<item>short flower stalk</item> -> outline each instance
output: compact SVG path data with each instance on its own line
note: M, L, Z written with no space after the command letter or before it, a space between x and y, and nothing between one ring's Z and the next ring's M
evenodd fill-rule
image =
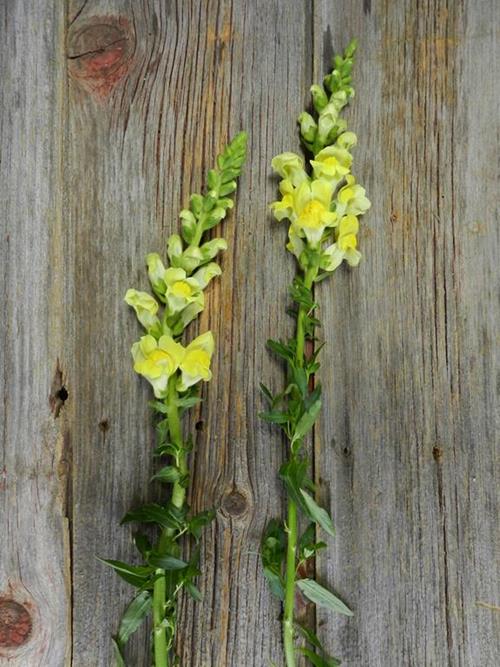
M311 458L308 452L307 441L319 416L322 401L320 384L316 376L320 367L318 359L319 348L312 352L319 323L315 315L314 286L330 276L343 264L356 268L361 258L358 246L359 217L371 207L365 191L352 174L352 149L357 143L356 134L347 130L347 122L339 115L355 93L351 85L351 73L356 44L353 40L341 56L335 56L333 71L325 77L324 86L314 85L311 89L315 114L304 112L299 116L301 138L306 152L312 155L307 165L301 156L288 152L275 157L271 164L281 178L279 186L281 198L270 206L275 218L289 221L287 248L297 259L297 273L290 288L290 295L295 304L294 316L296 321L295 337L288 341L268 340L268 348L284 361L287 371L286 388L276 394L262 384L261 388L269 407L260 417L282 429L288 442L288 457L279 472L289 497L286 520L272 519L262 537L261 554L264 571L272 592L283 602L283 643L287 667L295 667L298 655L302 655L315 667L333 667L341 662L329 655L314 632L297 621L295 611L295 600L297 589L310 601L338 613L350 616L352 612L340 599L313 579L302 577L309 563L327 544L316 537L318 527L333 537L335 533L331 516L315 499L315 486L310 476ZM299 531L301 516L307 520L306 529Z
M137 589L121 620L117 635L113 638L116 667L125 666L125 648L129 638L148 616L152 616L152 662L155 667L170 667L178 664L175 648L177 628L177 604L179 595L183 590L196 600L201 600L201 594L194 582L199 574L199 543L203 527L212 521L215 513L210 509L197 514L192 513L187 503L187 491L189 483L189 455L192 450L192 439L184 437L182 419L186 411L200 402L199 385L212 379L211 362L215 345L211 331L203 332L186 345L182 340L185 330L205 306L204 291L212 280L222 273L216 258L228 246L223 238L206 238L208 232L222 220L233 205L232 198L246 155L246 133L239 133L218 157L217 168L208 171L208 193L191 195L189 208L181 212L181 234L172 234L167 243L168 269L158 253L150 253L146 259L152 294L129 288L125 296L126 303L132 307L145 333L132 347L133 370L151 384L154 396L151 406L157 416L156 427L159 441L153 455L165 463L152 478L170 487L166 502L143 505L127 513L121 523L152 524L158 528L157 540L153 544L143 532L135 532L134 541L142 561L139 565L113 560L102 560ZM190 558L184 557L187 538L191 540Z

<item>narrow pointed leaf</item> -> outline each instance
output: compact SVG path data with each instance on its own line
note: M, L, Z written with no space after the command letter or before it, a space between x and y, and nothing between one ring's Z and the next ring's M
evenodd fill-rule
M183 560L167 554L159 555L161 554L151 554L149 558L149 563L154 566L161 568L168 571L178 570L186 568L188 564Z
M292 440L292 443L302 439L310 430L315 422L321 408L321 399L317 399L311 406L301 417L295 429Z
M353 616L353 612L338 598L335 595L312 579L302 579L297 581L297 584L303 594L310 600L319 606L324 607L336 612L349 616Z
M114 667L126 667L126 666L120 646L115 638L112 638L113 651L114 663Z
M309 514L310 518L316 522L328 533L333 537L335 534L335 530L331 518L326 510L317 504L313 497L303 489L299 489L302 495Z
M152 597L149 592L143 591L133 599L126 609L122 617L119 628L117 639L119 645L124 645L132 634L137 630L148 614L152 606Z

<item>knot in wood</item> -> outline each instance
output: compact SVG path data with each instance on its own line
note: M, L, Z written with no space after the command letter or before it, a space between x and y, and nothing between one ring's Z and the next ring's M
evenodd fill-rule
M246 497L241 492L234 490L224 496L222 500L222 511L228 516L232 518L241 518L247 513L248 507L248 502Z
M31 615L24 606L13 600L5 599L0 601L0 647L7 648L13 648L21 646L29 639L32 628L32 622Z
M129 28L129 24L127 20L121 17L94 17L87 20L81 28L70 32L68 47L69 73L73 78L78 80L90 91L102 96L107 95L119 80L123 78L129 69L130 59L133 52L135 39Z

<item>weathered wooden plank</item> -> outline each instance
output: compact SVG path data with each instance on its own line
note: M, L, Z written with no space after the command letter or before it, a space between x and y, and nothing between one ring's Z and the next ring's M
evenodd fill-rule
M70 569L68 529L66 515L67 475L67 441L65 432L62 384L64 380L57 371L59 358L63 357L64 301L64 263L61 242L62 218L61 184L64 70L62 54L65 18L63 5L45 6L13 1L0 4L0 77L1 81L0 150L1 260L0 380L3 394L0 411L2 433L0 485L0 663L14 666L63 665L70 657L71 644L69 575Z
M331 52L357 34L362 47L356 73L357 97L349 116L360 138L356 170L374 202L363 236L364 264L356 273L343 272L318 290L329 346L322 352L326 410L315 447L317 476L336 517L338 536L317 570L356 610L353 621L318 613L318 630L348 665L494 665L499 651L499 592L495 573L498 504L497 389L498 304L494 300L499 231L494 221L494 141L490 141L498 96L494 2L430 2L419 10L411 3L316 1L313 25L310 2L154 2L70 1L66 26L63 3L57 9L12 1L1 6L2 114L0 118L2 233L2 471L0 483L0 614L17 619L16 648L0 645L0 662L9 656L11 665L110 665L110 637L130 590L95 561L95 555L133 557L130 533L117 522L129 505L159 493L149 489L153 435L149 427L148 388L131 372L128 356L136 322L120 301L127 286L146 286L142 265L145 252L159 247L177 225L176 214L227 137L242 126L251 131L250 160L226 234L230 244L221 281L213 287L201 328L212 327L219 341L215 376L199 416L193 506L219 508L217 522L204 540L203 604L182 607L179 646L183 665L263 665L282 660L278 607L269 597L256 554L262 529L269 516L282 514L282 497L275 473L282 458L276 431L256 421L258 381L279 385L280 370L264 351L265 338L291 330L282 312L294 266L283 250L284 230L273 227L265 205L276 196L268 162L274 153L298 146L293 118L305 103L313 66L317 79ZM148 635L143 631L131 645L130 664L146 665ZM67 514L72 528L73 560L70 564ZM73 659L71 655L71 584L73 588ZM9 601L25 604L29 618Z
M258 552L262 530L270 517L283 515L282 492L276 473L283 459L282 444L277 430L261 423L256 416L263 404L258 393L259 380L277 388L284 382L281 366L270 358L264 346L268 337L290 333L292 322L284 313L288 285L293 274L293 263L284 249L286 231L274 225L268 211L268 203L276 198L276 180L271 178L270 160L274 154L298 145L293 113L305 103L310 72L310 3L251 2L211 3L197 25L209 27L201 43L204 55L203 77L210 81L213 70L218 74L201 114L209 126L221 122L211 116L214 95L222 92L224 103L219 107L224 124L246 128L250 134L248 166L241 181L234 220L227 226L231 251L225 256L225 273L207 309L209 325L216 330L219 347L217 383L209 387L209 399L203 413L207 427L198 443L193 502L200 508L211 502L220 508L215 532L205 540L207 571L201 582L206 605L188 605L182 618L185 629L180 663L201 667L212 665L264 665L282 662L280 608L272 598L263 579ZM193 57L188 50L187 61Z
M236 212L224 225L230 249L223 261L224 275L212 288L200 329L212 328L219 343L214 372L198 422L193 504L197 509L216 505L219 518L204 540L202 588L206 602L182 608L179 643L182 664L205 667L209 665L264 664L281 656L279 606L272 601L261 573L257 554L261 531L270 514L280 513L276 471L282 458L276 434L256 422L260 401L255 391L259 379L270 382L273 371L264 349L266 337L289 327L283 305L293 263L285 258L283 238L273 230L266 205L275 195L275 184L268 179L271 155L298 143L289 110L302 106L310 76L308 4L215 2L135 3L104 2L71 6L68 44L71 76L66 167L70 255L74 264L73 292L74 356L68 375L73 394L74 456L74 665L109 664L110 636L130 590L94 561L95 554L132 556L129 530L116 525L130 504L154 495L148 488L153 440L147 404L150 389L131 372L128 349L138 332L133 317L120 301L127 286L147 287L143 267L145 252L161 247L167 235L178 228L176 214L190 192L201 185L204 172L229 136L242 127L250 131L250 161L237 198ZM146 665L147 636L144 632L131 648L131 665ZM103 51L97 48L115 42Z
M495 542L498 548L498 485L494 483L498 462L498 430L495 437L495 338L498 334L498 305L492 299L497 281L498 231L493 219L496 191L491 169L494 159L490 132L495 123L499 61L495 59L494 2L428 2L423 8L411 3L369 2L350 4L324 1L316 2L315 33L316 53L325 59L354 35L360 37L361 49L356 74L357 97L348 118L361 139L356 154L356 172L374 203L365 221L361 244L366 258L359 270L338 274L332 287L318 290L325 330L331 342L323 354L323 378L327 407L316 445L317 476L334 513L339 536L333 541L334 556L319 563L320 575L330 582L356 611L354 619L334 619L322 612L318 616L319 631L347 665L496 665L500 652L499 613L477 605L483 602L499 605Z

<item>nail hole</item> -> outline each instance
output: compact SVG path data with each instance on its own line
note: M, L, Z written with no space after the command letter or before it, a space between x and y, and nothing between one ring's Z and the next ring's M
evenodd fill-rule
M103 418L100 422L99 420L98 426L99 430L104 433L109 430L110 426L109 420L107 418Z
M69 395L67 390L63 382L63 371L58 360L57 360L54 374L51 385L49 397L49 406L54 418L58 418L60 412Z
M68 392L64 385L56 393L56 397L63 403L67 400L68 396Z
M444 453L442 448L438 447L439 446L434 446L432 451L433 457L436 462L441 462Z

